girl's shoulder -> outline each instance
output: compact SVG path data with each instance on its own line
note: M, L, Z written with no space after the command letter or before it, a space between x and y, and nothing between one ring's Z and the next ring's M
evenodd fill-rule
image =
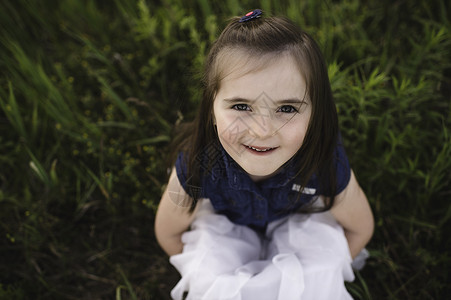
M188 193L191 191L198 193L202 186L203 187L210 186L220 178L224 178L227 167L227 159L224 152L221 148L212 143L201 152L191 157L192 153L184 151L179 152L176 159L175 166L176 173L181 184Z
M334 164L336 175L336 183L337 181L336 190L336 194L338 194L345 189L349 182L351 177L351 169L349 161L343 144L340 136L334 151Z

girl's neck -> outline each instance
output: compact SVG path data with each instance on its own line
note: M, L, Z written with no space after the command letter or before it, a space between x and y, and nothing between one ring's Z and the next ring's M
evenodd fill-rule
M263 176L254 175L248 174L252 181L256 183L259 183L263 181L272 177L280 171L278 169L275 173Z

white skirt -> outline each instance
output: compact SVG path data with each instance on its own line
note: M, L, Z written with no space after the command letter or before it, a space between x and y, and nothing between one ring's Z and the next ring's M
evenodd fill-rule
M176 300L186 299L191 300L297 300L306 299L331 300L352 299L344 285L344 281L354 281L354 275L351 265L352 261L347 242L342 229L329 212L319 213L308 215L294 214L273 222L268 225L265 235L260 235L248 227L234 224L223 215L215 213L209 200L203 200L190 230L183 234L182 239L184 246L182 253L170 257L170 261L181 274L181 279L171 292L172 298ZM186 291L188 296L183 298Z

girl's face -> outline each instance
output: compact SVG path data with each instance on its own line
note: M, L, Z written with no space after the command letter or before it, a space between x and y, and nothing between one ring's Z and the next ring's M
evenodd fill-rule
M215 98L213 111L219 139L223 147L227 152L250 176L256 182L270 177L279 171L282 165L295 155L302 145L308 126L311 113L311 102L306 93L306 85L294 59L289 55L283 55L275 59L272 59L269 64L252 72L246 72L237 68L221 81L220 88Z

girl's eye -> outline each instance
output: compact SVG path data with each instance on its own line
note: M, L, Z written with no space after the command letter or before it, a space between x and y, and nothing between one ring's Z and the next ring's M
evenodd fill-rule
M284 105L280 107L279 107L277 111L277 112L288 113L294 113L298 112L298 108L297 110L294 106L290 105Z
M232 106L232 110L233 109L240 111L249 111L251 110L249 106L246 104L236 104Z

